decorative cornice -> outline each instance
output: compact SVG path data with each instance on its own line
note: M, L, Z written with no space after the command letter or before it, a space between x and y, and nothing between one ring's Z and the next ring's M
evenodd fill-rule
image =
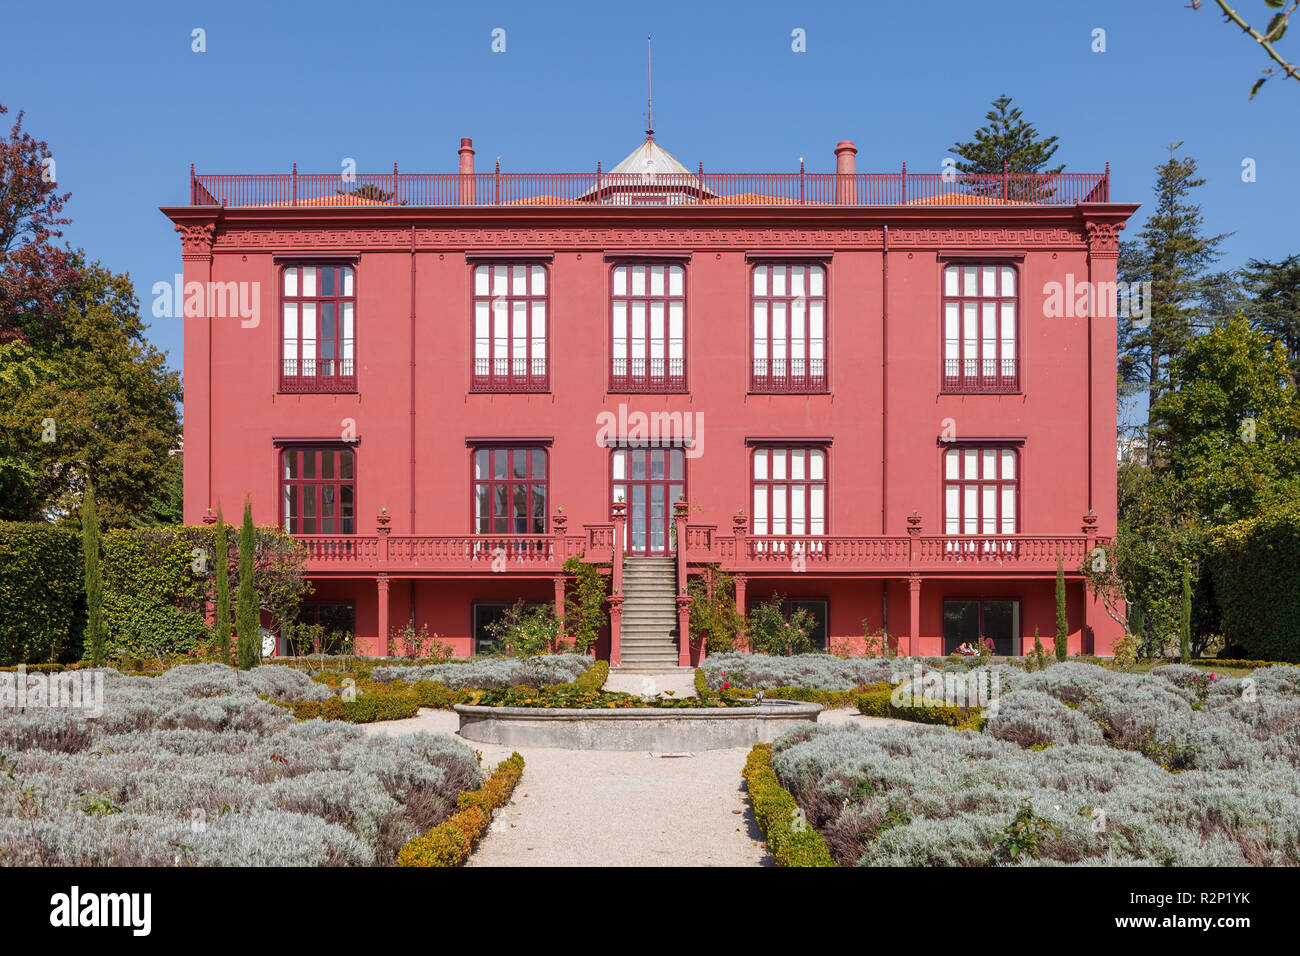
M182 238L182 257L186 259L210 257L213 250L216 228L215 221L207 222L179 223L174 226L174 231L180 233Z
M1117 258L1119 249L1119 232L1125 228L1124 220L1114 221L1101 221L1089 219L1085 223L1089 255L1096 258Z
M501 256L501 248L541 257L557 250L624 250L629 256L641 251L723 249L743 252L750 258L763 255L764 249L793 254L807 248L828 256L827 249L882 250L883 228L810 228L701 226L665 227L568 227L539 224L535 227L522 226L441 228L415 227L415 244L418 251L463 250L468 257ZM212 247L217 252L268 251L281 255L338 250L410 250L411 230L380 226L327 227L305 223L301 226L223 228ZM1011 250L1020 255L1026 250L1084 250L1086 239L1078 227L1000 226L996 227L890 228L890 250L940 249ZM200 228L186 227L186 241L200 239ZM1115 228L1113 224L1089 224L1090 234L1094 226Z

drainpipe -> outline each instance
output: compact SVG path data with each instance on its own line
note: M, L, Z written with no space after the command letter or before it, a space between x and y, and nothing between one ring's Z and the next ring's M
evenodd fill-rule
M889 274L888 265L889 243L889 228L886 222L883 227L882 272L882 368L881 376L882 390L882 461L881 484L881 536L887 535L888 434L888 362L887 358L889 302L888 294Z

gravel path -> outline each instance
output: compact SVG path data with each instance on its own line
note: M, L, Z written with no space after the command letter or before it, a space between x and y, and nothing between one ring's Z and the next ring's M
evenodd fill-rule
M772 866L747 802L742 772L749 748L704 751L687 755L656 755L645 752L585 751L545 748L520 748L526 769L510 803L498 813L467 864L473 866ZM460 720L454 712L423 709L412 719L363 725L367 733L398 734L420 730L455 735ZM875 724L905 722L862 717L847 709L822 713L821 722ZM466 744L481 753L485 770L510 755L511 748L465 740Z

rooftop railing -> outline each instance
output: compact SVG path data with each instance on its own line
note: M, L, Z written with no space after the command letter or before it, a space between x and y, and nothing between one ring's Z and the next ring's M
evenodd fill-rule
M1080 203L1109 202L1109 169L1102 173L1035 174L1006 172L996 174L920 173L880 173L831 174L811 173L708 173L701 167L697 173L603 174L600 169L584 173L401 173L396 166L390 174L300 174L295 165L291 172L267 174L195 174L191 167L190 204L194 206L248 207L397 206L421 207L484 206L614 205L618 206L699 205L755 206L1042 205L1067 206Z

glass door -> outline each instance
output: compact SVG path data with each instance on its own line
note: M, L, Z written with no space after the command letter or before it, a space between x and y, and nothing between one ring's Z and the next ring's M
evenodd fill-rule
M627 506L627 552L640 555L665 555L674 551L669 533L673 503L685 495L685 457L682 448L619 448L612 451L611 502L623 501Z

